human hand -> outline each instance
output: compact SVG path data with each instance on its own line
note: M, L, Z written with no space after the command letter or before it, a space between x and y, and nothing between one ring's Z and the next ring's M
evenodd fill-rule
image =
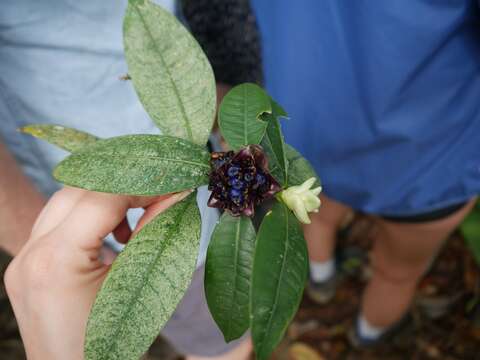
M100 255L104 237L113 231L122 223L129 208L142 207L146 210L133 234L158 214L187 196L191 192L187 192L157 197L139 197L115 195L91 192L72 188L65 188L55 194L42 211L35 224L28 242L10 264L5 275L5 285L17 319L29 360L83 359L83 348L87 319L96 295L110 267L102 263Z

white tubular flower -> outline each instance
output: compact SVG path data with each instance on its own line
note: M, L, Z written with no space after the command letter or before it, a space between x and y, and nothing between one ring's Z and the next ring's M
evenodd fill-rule
M321 203L318 196L322 189L321 187L310 189L317 179L313 177L298 186L292 186L282 191L280 195L283 201L287 206L288 208L292 210L299 221L305 224L310 224L311 222L307 212L318 212Z

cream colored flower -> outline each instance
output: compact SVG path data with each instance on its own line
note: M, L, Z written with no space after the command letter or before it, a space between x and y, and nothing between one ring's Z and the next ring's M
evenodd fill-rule
M317 179L313 177L298 186L292 186L282 191L280 195L283 201L287 206L288 208L292 210L299 221L305 224L310 224L311 222L307 212L318 212L321 203L318 196L321 191L321 187L310 189Z

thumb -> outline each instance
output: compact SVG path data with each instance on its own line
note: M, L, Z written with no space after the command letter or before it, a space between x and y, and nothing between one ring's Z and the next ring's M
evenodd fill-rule
M143 207L147 209L136 228L135 233L156 215L187 196L189 192L180 193L166 196L152 197L139 197L116 195L93 192L87 192L78 202L65 219L53 230L51 235L55 239L60 239L65 246L70 248L66 250L70 255L70 261L74 264L85 265L85 254L87 261L87 265L98 265L99 257L104 238L116 228L123 220L129 208Z

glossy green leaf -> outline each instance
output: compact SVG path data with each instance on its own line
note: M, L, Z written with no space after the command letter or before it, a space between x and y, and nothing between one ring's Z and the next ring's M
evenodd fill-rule
M265 134L267 122L260 119L261 115L272 112L272 108L268 94L258 85L250 83L245 83L235 87L225 95L219 109L219 124L223 137L232 149L237 150L242 147L251 144L259 144Z
M159 215L142 229L127 245L114 262L95 301L88 321L85 346L85 360L111 359L136 360L147 350L175 309L188 287L195 269L199 245L201 220L194 193L183 201L173 206L164 213Z
M209 154L203 147L175 137L158 135L127 135L98 141L93 145L69 156L58 165L54 171L55 178L64 184L89 190L112 193L139 195L157 195L195 188L208 182L208 174L210 170L209 159Z
M213 233L208 249L205 270L205 290L207 302L212 316L222 332L227 342L234 340L242 336L249 327L250 284L255 240L256 233L250 218L245 216L234 217L225 212L222 216Z
M83 148L96 143L99 138L82 131L58 125L44 124L31 124L33 125L28 125L19 129L19 131L29 134L37 138L44 140L69 152L75 152Z
M286 112L271 98L272 114L267 114L262 117L267 123L266 133L261 143L267 155L269 162L269 169L271 173L282 186L286 186L288 181L288 162L286 154L286 146L280 124L279 117L286 117Z
M461 225L460 228L469 247L473 254L476 261L479 266L480 264L480 203L477 203L475 207L469 215L465 219Z
M286 144L286 154L289 166L288 177L288 186L300 185L310 178L314 176L317 180L313 186L314 187L320 186L320 179L316 172L308 161L295 149L291 145Z
M269 213L265 216L258 233L253 267L251 301L251 314L252 318L251 329L257 359L267 359L271 353L282 339L287 328L294 316L300 303L308 270L308 261L307 248L299 222L283 203L276 202Z
M273 114L276 118L280 118L282 117L286 119L288 119L288 115L284 108L272 98L270 96L270 100L272 108L272 116Z
M179 137L201 145L206 144L213 124L216 108L216 92L214 74L209 62L198 43L179 21L172 14L148 0L130 0L124 20L124 40L125 54L128 65L128 72L140 100L151 117L164 134Z

